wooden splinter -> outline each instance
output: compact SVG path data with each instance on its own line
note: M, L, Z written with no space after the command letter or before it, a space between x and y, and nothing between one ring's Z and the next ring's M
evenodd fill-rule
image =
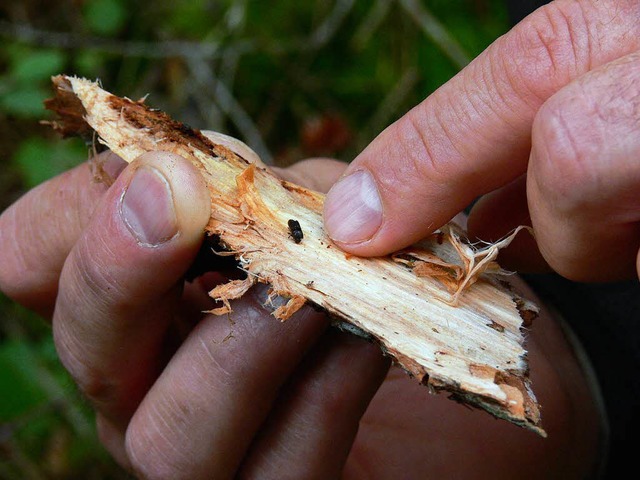
M233 302L258 282L271 285L271 294L289 297L289 302L275 309L272 315L284 322L307 302L325 310L338 326L345 326L377 342L385 353L432 392L447 391L458 401L484 409L492 414L542 434L539 406L530 387L523 334L523 319L532 319L538 309L511 291L501 277L504 273L495 261L499 250L509 244L516 232L500 242L478 248L468 243L461 229L451 222L420 243L386 257L362 258L346 254L333 244L324 231L322 217L323 195L275 177L269 170L252 162L142 102L114 96L87 79L59 76L53 78L56 94L46 105L60 117L51 124L64 135L97 135L97 140L129 163L147 151L168 151L192 161L205 178L211 197L212 214L206 232L219 240L220 255L233 255L247 278L213 288L210 294L223 305L210 312L218 315L231 313Z

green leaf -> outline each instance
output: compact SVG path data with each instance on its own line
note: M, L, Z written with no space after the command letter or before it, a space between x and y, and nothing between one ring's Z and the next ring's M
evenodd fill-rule
M125 25L127 18L127 10L122 0L92 0L86 3L84 14L85 19L88 26L92 31L99 34L108 36L117 34Z
M102 70L105 60L104 56L92 51L81 51L73 59L74 66L77 74L91 78L97 77Z
M23 176L26 186L30 188L76 165L86 159L87 151L81 142L51 142L34 136L22 143L15 154L13 160Z
M0 389L3 393L0 397L0 422L5 422L15 418L35 407L46 400L46 395L37 383L30 375L29 369L24 367L31 363L28 357L32 354L27 346L19 341L0 343Z
M187 1L174 4L172 8L171 16L165 17L170 21L169 26L177 34L191 38L201 38L211 30L214 17L208 7L203 12L203 5L199 2Z
M22 83L29 83L44 80L48 80L50 76L60 73L64 66L65 60L65 56L62 52L55 50L40 50L29 52L23 56L14 58L12 67L10 73L15 81Z
M26 85L15 89L9 89L3 92L0 96L0 108L6 113L20 117L33 118L42 117L44 113L43 100L50 95L43 88L39 88L31 85Z

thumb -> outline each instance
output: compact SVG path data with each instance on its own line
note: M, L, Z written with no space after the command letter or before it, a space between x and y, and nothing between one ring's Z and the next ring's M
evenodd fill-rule
M66 259L61 273L53 320L53 333L60 359L85 394L108 420L118 424L126 422L158 373L170 324L184 313L178 306L184 274L199 250L210 212L210 199L204 180L195 166L181 157L165 152L149 152L142 155L123 171L96 209L90 221Z

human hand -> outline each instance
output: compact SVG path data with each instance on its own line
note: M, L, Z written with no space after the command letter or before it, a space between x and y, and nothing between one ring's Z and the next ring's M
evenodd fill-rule
M640 121L640 3L614 0L588 1L557 0L535 12L500 39L444 86L379 135L350 165L345 176L329 192L325 206L325 225L331 237L344 249L357 255L379 255L404 247L441 226L480 195L484 195L474 207L467 222L470 235L496 241L521 223L533 225L539 254L531 240L521 235L502 259L505 266L518 269L540 269L546 265L573 280L600 281L628 278L640 271L640 198L637 193L640 187L640 138L637 134Z
M235 302L230 320L201 314L212 305L205 292L223 277L212 272L189 284L181 279L198 249L209 208L207 193L188 161L166 154L148 154L127 167L114 154L101 154L106 173L119 179L109 188L92 182L86 164L33 190L0 216L0 290L52 319L59 355L97 411L98 430L103 443L120 464L144 478L339 478L424 478L426 471L449 478L540 478L563 471L568 479L589 471L597 423L593 421L593 406L579 370L560 330L543 314L529 340L529 354L537 394L545 409L545 426L551 437L545 440L505 422L497 422L485 413L466 409L440 396L434 398L397 368L392 369L359 426L360 419L388 367L377 347L340 333L325 331L326 318L306 308L282 325L264 309L265 291L257 291ZM325 191L346 167L336 161L310 160L277 172L289 180ZM142 190L134 191L130 185L147 181ZM143 198L150 191L152 202Z
M117 178L112 187L94 183L85 164L31 191L0 216L0 290L52 320L55 343L61 360L97 412L98 431L104 445L120 464L144 478L226 478L237 475L272 477L285 468L295 478L329 478L338 476L351 446L361 416L389 366L376 346L342 333L327 330L327 318L307 307L285 324L268 315L273 307L265 307L266 291L262 288L234 303L230 318L209 316L201 312L214 306L206 291L224 278L214 271L189 284L182 279L198 251L210 213L210 198L199 172L187 161L166 153L145 154L128 167L112 153L100 155L106 174ZM344 167L336 162L324 162L313 179L318 190L338 176ZM300 182L304 180L299 165L281 173Z

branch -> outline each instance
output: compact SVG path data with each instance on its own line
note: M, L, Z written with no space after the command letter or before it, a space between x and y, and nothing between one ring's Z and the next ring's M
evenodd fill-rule
M322 214L324 196L275 177L270 171L252 163L206 137L142 103L113 96L87 80L59 76L54 79L58 96L46 104L63 117L54 126L66 134L82 118L97 132L101 141L122 158L130 162L145 152L158 149L174 153L190 160L203 175L211 195L212 216L206 231L219 241L216 253L235 257L247 278L216 287L210 294L222 304L212 314L225 315L232 312L233 301L258 282L271 284L271 294L289 297L289 303L274 310L273 315L283 321L289 318L306 302L326 311L337 325L351 325L379 344L383 351L412 376L435 392L447 391L456 399L544 435L540 422L539 407L530 388L523 332L523 320L535 314L536 308L512 292L498 276L503 273L495 261L499 249L509 244L517 232L496 244L477 249L467 242L460 228L451 223L420 243L387 257L359 258L344 254L324 232Z
M218 105L223 112L228 115L241 133L247 144L256 151L266 164L272 164L273 160L268 148L256 126L249 115L235 98L231 92L223 82L215 76L211 68L205 62L192 59L188 59L187 63L190 70L197 83L207 92L211 92L212 98Z
M363 130L363 134L358 141L359 145L363 148L367 143L371 141L371 137L389 124L393 116L410 93L420 78L417 69L412 67L407 69L382 101Z
M459 44L448 32L438 20L417 0L399 0L400 4L404 9L422 30L424 34L432 40L452 61L460 70L470 62L470 57Z
M169 58L173 57L211 59L221 56L220 44L216 42L162 41L155 42L123 41L77 34L72 32L57 32L38 29L26 24L16 24L0 19L0 36L6 38L42 47L53 47L67 49L79 48L122 56L153 58ZM251 42L244 41L235 43L233 48L244 51L252 50Z
M358 49L362 49L366 44L385 18L395 0L377 0L373 6L369 11L360 25L356 30L353 36L352 43Z
M333 10L330 12L324 20L315 30L310 36L308 41L310 50L318 50L327 44L336 33L346 17L353 7L355 3L355 0L336 0Z

